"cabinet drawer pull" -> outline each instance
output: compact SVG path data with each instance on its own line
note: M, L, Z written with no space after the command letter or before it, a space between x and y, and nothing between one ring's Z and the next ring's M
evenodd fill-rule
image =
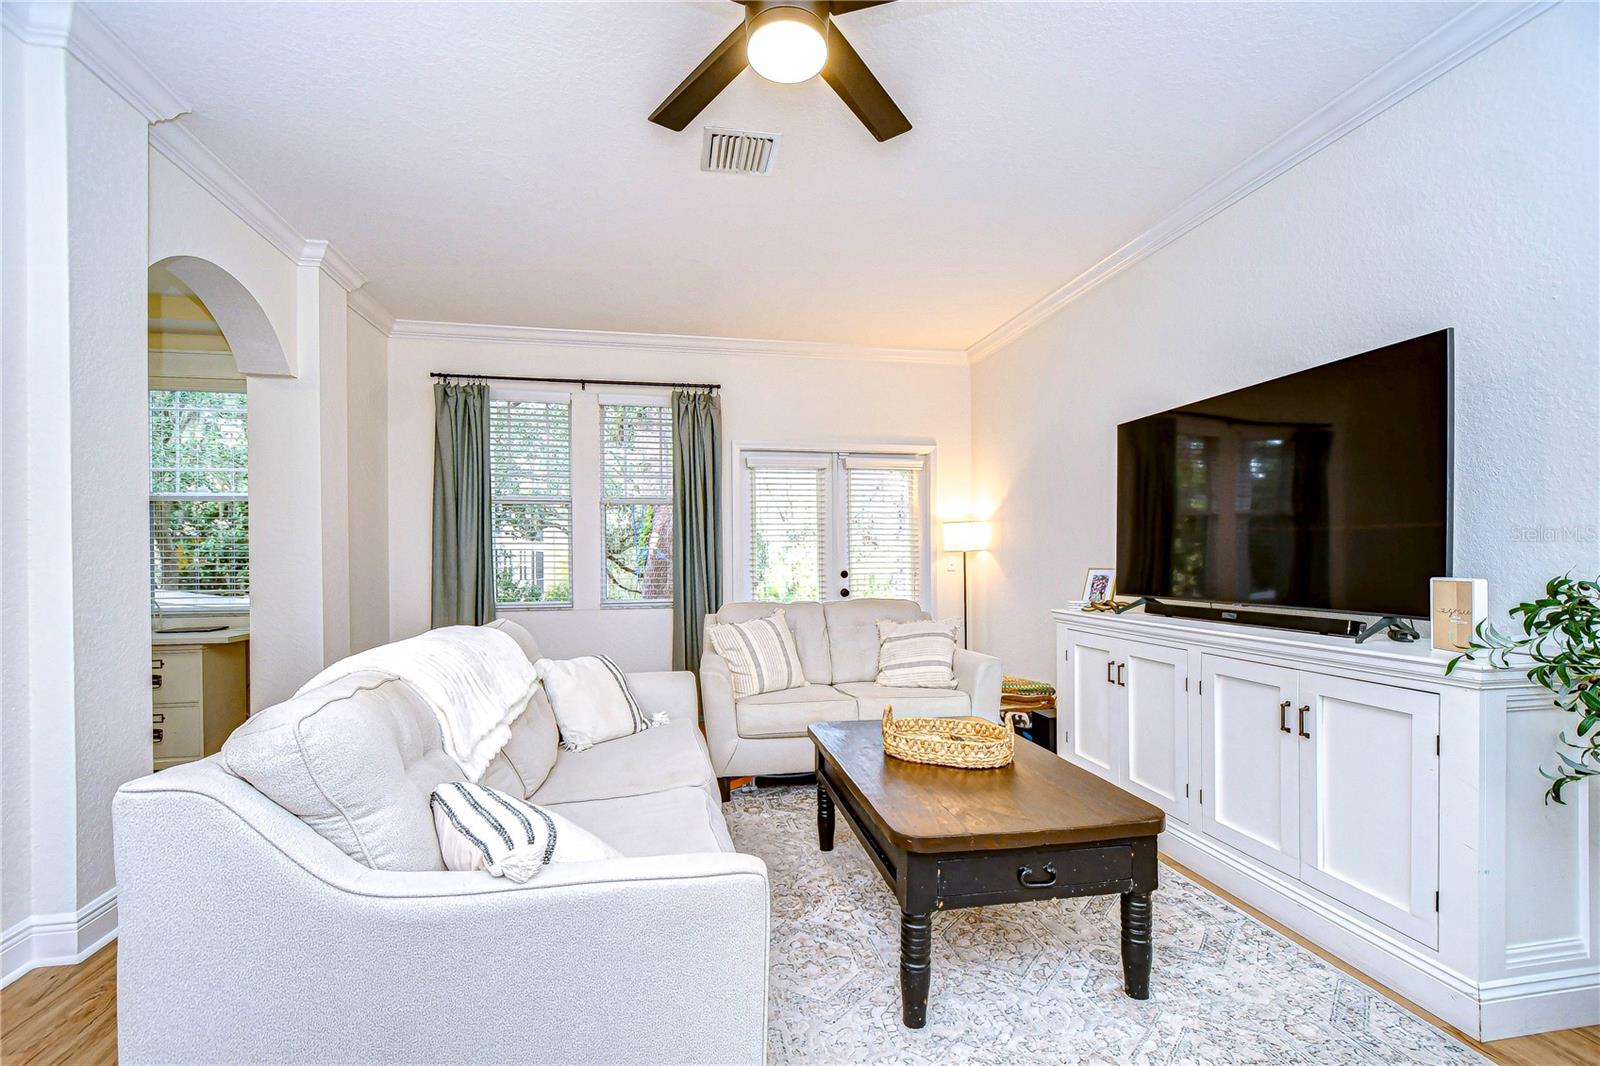
M1299 736L1308 739L1312 736L1306 729L1306 717L1310 711L1309 705L1303 705L1298 708L1298 728Z
M153 724L159 725L164 723L164 713L160 712L153 712L152 717Z
M1041 872L1042 876L1037 878L1033 877L1033 868L1029 866L1022 866L1018 872L1018 882L1024 887L1028 888L1041 889L1053 886L1057 880L1057 873L1053 863L1046 863Z
M1287 713L1292 701L1285 700L1280 703L1280 731L1286 734L1292 733L1287 721Z
M152 744L159 744L163 742L164 738L164 730L160 728L152 728Z
M158 673L153 673L151 683L153 689L162 687L163 679L162 675Z
M1126 666L1125 662L1117 664L1116 671L1116 684L1121 687L1125 687L1124 676L1124 671Z
M1107 675L1106 680L1108 684L1115 684L1112 674L1113 668L1115 664L1111 661L1107 660L1106 671Z

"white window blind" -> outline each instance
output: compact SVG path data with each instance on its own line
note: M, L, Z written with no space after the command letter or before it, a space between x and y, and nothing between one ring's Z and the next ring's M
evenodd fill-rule
M877 463L852 457L846 461L848 502L847 523L849 586L853 596L921 599L922 537L924 518L921 488L922 462L911 463L888 461Z
M796 461L779 457L765 458L752 456L748 460L748 570L752 598L759 600L792 601L821 599L826 551L828 466L824 463Z
M247 399L243 392L164 389L149 390L150 499L149 510L152 597L162 609L239 610L247 606L249 589Z
M502 606L531 605L571 605L571 481L570 408L564 400L490 400L490 450L493 547L496 600Z
M672 599L672 428L669 408L653 403L600 403L602 449L601 494L603 537L602 603L661 603Z

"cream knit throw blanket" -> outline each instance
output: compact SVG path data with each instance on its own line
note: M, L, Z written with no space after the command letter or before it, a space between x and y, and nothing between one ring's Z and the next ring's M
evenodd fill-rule
M451 626L358 653L329 666L301 687L297 695L360 670L386 672L408 683L432 709L440 725L445 751L457 762L468 781L477 782L509 738L512 724L527 708L538 682L533 668L513 637L489 627Z

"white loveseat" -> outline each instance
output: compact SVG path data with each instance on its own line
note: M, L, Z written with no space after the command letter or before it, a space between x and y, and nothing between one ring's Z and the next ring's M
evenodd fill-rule
M254 715L215 756L128 783L114 800L115 852L119 886L118 1030L123 1062L556 1062L567 1063L762 1062L765 1049L768 888L763 862L733 850L697 723L694 677L687 673L629 674L629 684L646 716L665 711L671 723L579 752L560 751L548 712L527 711L513 732L520 771L502 754L483 781L505 790L528 775L523 794L595 833L627 857L599 862L554 864L525 886L479 872L444 871L427 803L434 786L461 774L442 749L437 721L406 684L371 672L344 679ZM537 653L526 630L497 621L531 656Z
M892 704L897 714L930 717L976 715L999 721L1001 663L995 657L957 648L954 664L958 687L951 689L885 687L878 685L878 620L911 621L929 617L917 602L907 600L866 598L829 602L745 602L728 604L706 618L706 625L745 622L783 608L808 684L803 687L735 699L727 660L708 650L702 657L700 677L705 730L723 797L730 777L803 773L814 768L815 753L806 731L813 722L881 719L885 705Z

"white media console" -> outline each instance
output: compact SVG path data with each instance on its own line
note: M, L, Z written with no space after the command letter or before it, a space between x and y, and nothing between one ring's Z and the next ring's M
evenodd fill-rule
M1057 609L1058 748L1064 757L1163 807L1168 816L1160 850L1479 1040L1600 1023L1600 896L1596 880L1600 841L1594 781L1568 787L1566 806L1545 805L1538 767L1550 764L1557 731L1576 724L1519 673L1464 665L1447 678L1445 654L1380 638L1361 645L1342 638L1134 613L1118 616Z

